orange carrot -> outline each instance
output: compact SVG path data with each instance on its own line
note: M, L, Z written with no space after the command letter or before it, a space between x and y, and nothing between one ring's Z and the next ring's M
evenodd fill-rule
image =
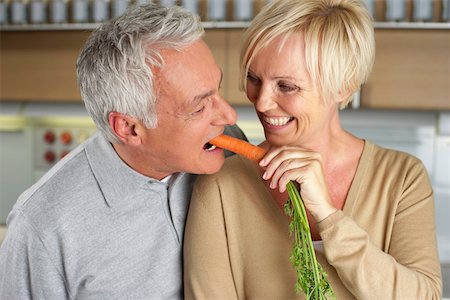
M229 136L222 134L212 139L209 143L210 143L220 148L226 149L230 151L234 152L254 161L258 161L262 159L266 153L265 150L257 146L251 144L245 141Z

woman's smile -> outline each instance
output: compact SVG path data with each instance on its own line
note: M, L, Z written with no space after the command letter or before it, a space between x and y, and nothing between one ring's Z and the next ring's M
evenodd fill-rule
M293 117L275 117L263 116L263 121L268 124L274 126L284 126L290 122L295 118Z

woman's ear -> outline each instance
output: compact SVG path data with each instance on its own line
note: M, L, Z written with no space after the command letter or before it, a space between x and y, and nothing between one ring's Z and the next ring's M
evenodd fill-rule
M109 120L109 124L116 136L119 140L126 144L137 145L141 143L141 138L136 129L137 126L139 126L139 122L135 118L116 112L110 112L108 120Z
M350 91L339 91L338 96L336 100L336 101L339 105L343 102L347 100L352 94L352 92Z

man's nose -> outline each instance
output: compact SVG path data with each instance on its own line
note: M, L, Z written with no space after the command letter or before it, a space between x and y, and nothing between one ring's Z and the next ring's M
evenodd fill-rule
M234 125L236 122L237 118L237 114L233 107L223 98L221 96L216 107L218 116L216 120L216 124L214 125Z

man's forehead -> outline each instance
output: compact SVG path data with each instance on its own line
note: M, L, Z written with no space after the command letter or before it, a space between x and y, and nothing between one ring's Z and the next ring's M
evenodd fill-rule
M175 103L181 109L193 107L216 92L222 79L222 72L214 59L207 46L202 40L181 49L164 49L160 52L163 63L159 66L152 67L154 88L157 98L164 97L169 97L173 99L169 102Z

